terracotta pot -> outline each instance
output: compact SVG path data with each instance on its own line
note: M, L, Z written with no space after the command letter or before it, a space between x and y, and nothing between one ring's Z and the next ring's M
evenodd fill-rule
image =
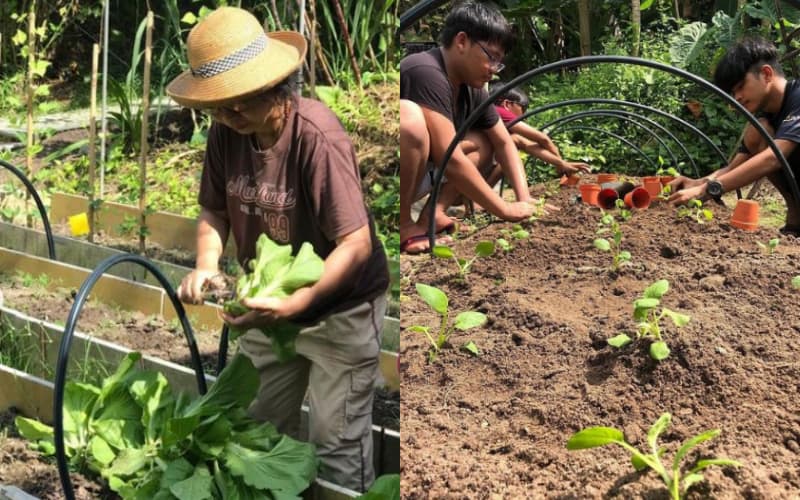
M662 190L662 185L659 177L655 176L642 177L643 188L646 189L651 198L651 200L654 199L660 195Z
M601 173L597 174L597 183L602 185L602 184L616 181L618 177L617 176L616 174L608 173Z
M751 200L745 200L743 199L738 201L731 217L730 224L734 227L745 230L752 231L756 230L758 227L759 211L759 206L758 202Z
M607 209L615 208L615 203L617 199L622 199L626 194L634 189L634 185L629 182L611 182L600 185L601 189L598 195L598 206Z
M675 179L675 177L673 176L660 176L660 181L663 187L664 186L665 186Z
M574 186L578 184L580 180L580 176L576 174L572 174L570 175L563 175L560 180L560 185L563 187L570 187Z
M645 209L651 204L651 197L647 189L643 187L635 187L633 190L624 195L624 199L625 203L628 208Z
M587 204L597 206L598 195L600 191L600 186L597 184L582 184L578 186L580 191L582 201Z

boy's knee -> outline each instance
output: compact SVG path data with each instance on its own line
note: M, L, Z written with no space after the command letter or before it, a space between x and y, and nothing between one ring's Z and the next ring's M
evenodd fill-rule
M427 143L428 133L424 115L418 104L408 100L400 100L400 133L402 142L407 146L416 147L421 147Z

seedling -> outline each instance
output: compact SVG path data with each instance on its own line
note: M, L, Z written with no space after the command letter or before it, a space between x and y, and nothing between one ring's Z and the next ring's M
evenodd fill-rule
M658 197L659 199L663 201L667 201L669 198L671 194L672 188L670 185L666 185L662 187L661 192Z
M533 222L537 220L542 217L545 213L544 207L546 203L546 197L539 197L538 199L531 203L533 206L533 214L529 217L528 222Z
M530 237L530 233L526 230L519 224L514 224L511 229L501 229L500 232L502 234L507 238L518 240L522 240L526 239Z
M671 176L676 177L680 175L680 173L675 168L671 167L665 169L663 168L659 168L656 173L656 175L661 176Z
M663 279L652 284L644 291L643 295L633 302L634 310L633 314L634 318L638 322L637 339L643 337L650 338L654 340L650 347L650 356L657 361L661 361L669 356L670 350L666 343L663 339L660 324L661 319L665 316L669 317L675 326L679 328L686 325L690 320L690 316L663 307L657 312L661 297L669 290L669 282ZM631 339L626 333L621 333L607 341L613 347L621 348L631 343Z
M468 260L456 257L456 256L451 248L444 245L436 245L433 250L433 255L439 258L452 259L458 267L460 277L464 278L469 272L473 263L480 257L486 257L492 255L495 249L495 244L490 241L480 241L475 248L475 256Z
M619 224L616 220L613 215L601 211L601 218L598 225L600 226L596 233L598 235L611 232L611 240L604 238L598 238L594 240L594 246L601 251L612 253L612 271L616 271L623 265L631 260L631 255L629 251L621 249L621 244L623 237Z
M757 241L756 243L761 249L765 254L770 255L774 254L776 248L780 242L779 238L775 238L770 240L767 244L761 243L763 242Z
M688 205L678 207L677 212L677 216L679 219L686 218L693 218L698 224L702 224L713 219L713 214L711 210L705 209L704 210L702 201L695 199L689 201Z
M417 291L422 298L441 318L440 324L435 338L431 335L430 328L416 325L409 328L410 331L424 333L432 346L429 352L429 361L433 362L455 328L464 331L482 325L488 320L483 313L472 311L461 312L456 316L454 325L449 325L448 297L441 289L417 282L416 287Z
M659 475L669 491L672 500L680 500L693 485L705 479L699 472L712 465L741 467L738 461L725 458L708 458L698 460L688 472L682 476L681 471L681 463L691 449L701 443L712 439L722 432L718 429L712 429L692 437L683 443L677 452L673 460L671 470L668 470L661 460L661 456L665 453L666 448L658 446L657 441L659 435L669 426L671 418L670 413L663 413L648 431L647 439L650 449L650 453L645 453L639 450L625 440L623 432L615 428L598 426L584 429L574 434L567 443L567 450L578 450L592 448L612 444L618 444L631 454L631 461L637 472L649 467Z
M496 245L505 252L509 252L514 248L506 239L502 238L498 238L496 241Z
M625 202L621 199L617 199L615 202L615 206L619 209L618 214L620 218L623 222L628 220L631 216L631 211L627 209Z
M794 276L791 281L792 286L796 289L800 290L800 275L796 276Z
M478 347L473 341L469 341L469 342L463 345L461 349L465 351L476 357L480 356L480 351Z

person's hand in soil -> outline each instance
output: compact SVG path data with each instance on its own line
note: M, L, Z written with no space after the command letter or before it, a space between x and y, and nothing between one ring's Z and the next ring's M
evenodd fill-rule
M528 201L518 201L520 202L507 203L503 210L502 219L511 222L517 222L528 218L534 213L535 207Z
M311 305L314 295L308 286L297 290L289 296L283 299L269 297L263 298L245 298L241 300L242 305L250 309L248 312L235 317L223 312L222 317L227 324L238 329L247 329L263 327L281 321L289 320L301 313Z
M182 280L177 290L177 296L183 302L189 304L202 304L204 299L204 294L208 282L220 274L218 270L211 270L195 269Z
M574 174L579 172L588 173L591 171L591 167L587 163L581 162L573 162L565 161L557 167L558 173L562 175L569 175Z
M682 205L686 204L693 199L703 200L706 196L706 184L704 182L699 185L692 187L686 188L674 193L669 197L668 202L673 205Z
M681 190L682 190L699 186L704 185L706 181L703 179L693 179L682 175L677 177L667 184L671 190L670 192L674 194Z

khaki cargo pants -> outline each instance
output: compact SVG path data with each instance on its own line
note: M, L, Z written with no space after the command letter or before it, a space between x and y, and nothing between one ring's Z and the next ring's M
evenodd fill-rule
M308 441L315 444L321 461L320 477L342 486L358 491L364 491L374 482L373 450L371 429L374 387L379 371L379 355L386 298L382 295L373 300L328 317L316 325L302 329L296 340L297 357L286 363L279 363L272 351L269 339L258 330L251 330L240 338L239 350L249 356L260 373L259 391L249 411L254 418L271 422L282 432L300 439L301 406L308 388L310 410L309 414Z

